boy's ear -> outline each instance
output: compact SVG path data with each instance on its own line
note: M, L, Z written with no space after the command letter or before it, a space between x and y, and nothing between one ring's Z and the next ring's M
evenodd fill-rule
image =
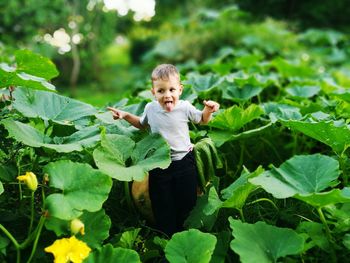
M151 89L152 94L155 95L155 91L153 87Z
M180 85L180 96L182 93L183 89L183 85L181 83Z

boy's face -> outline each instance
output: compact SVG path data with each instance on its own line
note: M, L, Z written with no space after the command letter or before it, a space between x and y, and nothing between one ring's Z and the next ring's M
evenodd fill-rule
M153 81L152 93L155 97L158 102L165 111L170 112L173 110L179 100L179 98L182 93L182 85L180 84L178 76L174 75L170 75L168 80L163 80L161 79Z

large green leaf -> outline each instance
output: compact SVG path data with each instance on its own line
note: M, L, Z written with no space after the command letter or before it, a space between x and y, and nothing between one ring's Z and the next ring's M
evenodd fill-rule
M271 63L271 65L275 67L282 76L287 78L290 77L298 77L305 78L312 77L317 74L316 73L316 72L313 68L306 64L300 63L296 64L281 58L275 58Z
M245 204L248 197L253 191L257 189L257 186L249 182L248 179L253 178L263 173L264 169L260 166L252 173L245 169L243 170L239 178L234 182L226 188L221 191L222 196L225 200L222 205L222 207L241 209Z
M329 191L325 192L308 194L309 195L302 195L298 194L294 196L294 197L307 203L315 207L324 207L333 204L343 203L347 203L350 202L350 187L346 187L341 190L339 189L333 189Z
M4 190L1 180L0 183L0 196L4 191Z
M73 125L75 121L84 117L88 116L92 116L98 112L93 106L52 92L33 90L31 89L17 88L14 93L15 100L13 103L14 108L23 114L24 116L32 118L40 118L44 120L50 120L62 124L69 125Z
M78 218L84 223L85 229L85 234L83 235L78 234L79 239L87 243L89 247L94 248L100 247L104 240L109 237L109 232L111 225L111 221L108 215L106 215L105 211L106 210L102 209L96 212L90 212L86 211Z
M252 85L248 85L248 84L241 87L234 83L231 83L227 81L224 81L220 86L220 87L223 91L223 98L239 102L246 101L253 97L257 95L263 90L261 87L257 87Z
M304 244L304 239L291 229L272 226L260 221L254 224L243 223L239 220L235 220L230 217L229 220L234 238L230 245L232 250L238 254L239 254L241 263L268 263L277 262L278 259L285 256L298 254L303 250Z
M112 135L108 135L102 134L101 146L94 150L93 155L96 164L99 168L102 171L113 178L123 181L142 180L149 170L156 168L164 168L168 167L171 161L170 158L170 148L164 139L158 134L151 134L145 137L140 141L136 143L127 136L114 134Z
M9 118L1 121L1 122L9 132L9 136L22 143L29 146L34 147L42 147L54 150L58 152L63 152L82 151L84 147L90 147L96 144L100 137L96 134L98 131L96 127L94 128L88 127L87 130L82 130L75 133L70 136L66 137L59 137L51 138L40 131L31 126L27 124L22 123Z
M195 90L197 94L201 94L202 95L207 94L214 89L218 87L218 86L222 80L221 80L220 76L213 74L201 75L196 73L192 73L188 75L188 80L183 83L185 83L191 85L194 90Z
M78 219L84 224L85 232L84 236L79 233L76 234L79 240L82 240L87 243L89 247L94 248L100 247L101 243L109 236L109 230L111 226L111 222L110 218L106 215L104 210L102 209L96 212L92 212L84 211L82 215ZM54 231L57 236L67 235L71 235L70 224L72 220L64 220L54 217L51 215L45 220L45 227L50 230Z
M318 208L333 204L350 202L350 188L335 189L325 192L321 192L329 187L333 187L338 183L337 179L339 175L339 165L337 161L330 157L319 154L315 154L313 155L295 156L284 163L278 168L275 168L249 180L254 184L259 185L266 191L270 193L277 198L284 198L293 197L303 201L313 206Z
M170 240L167 244L165 248L165 254L170 263L205 263L209 262L214 251L217 240L215 236L211 234L202 232L196 229L191 229L189 230L174 234Z
M48 59L37 54L35 54L28 50L20 50L15 52L16 67L8 66L10 65L4 63L0 63L0 87L18 86L22 86L33 89L50 90L50 91L55 90L55 87L47 81L57 76L58 72L54 64Z
M107 244L100 249L98 249L90 254L88 258L84 260L84 263L137 263L141 263L138 253L135 251L130 249L120 248L114 248L111 244Z
M100 210L103 204L106 200L111 189L112 183L111 178L88 165L89 164L76 163L69 161L64 160L50 163L44 167L44 172L49 175L49 186L62 191L61 192L51 194L46 198L45 205L52 216L65 220L70 220L79 217L85 209L90 212L94 212Z
M270 193L277 198L286 198L294 196L298 194L302 196L320 192L328 187L336 185L339 174L339 162L332 158L318 153L313 155L303 155L295 156L285 162L278 168L274 168L261 174L258 176L249 180L252 184L260 185L266 191Z
M270 122L265 125L254 129L249 130L236 134L232 134L232 132L223 130L210 130L208 134L208 135L213 141L217 147L219 147L223 144L228 141L239 140L257 136L257 135L267 131L272 125L272 122Z
M34 53L29 50L17 50L15 53L16 62L17 66L17 71L25 72L25 73L40 77L49 80L57 76L58 76L59 72L57 70L55 65L52 61L47 58L40 55Z
M315 86L303 85L305 86L298 85L294 85L292 86L288 86L290 87L286 88L287 93L293 96L298 97L305 98L309 98L313 96L318 94L321 89L319 86Z
M216 115L216 117L207 125L213 127L234 132L239 130L241 128L246 124L262 115L264 113L263 109L259 106L252 103L248 108L244 109L240 108L241 107L235 106L231 107Z
M284 121L280 120L284 125L294 130L304 133L304 134L313 138L331 147L336 153L340 154L346 150L350 145L350 129L346 125L340 126L336 125L334 122L329 121L315 122L297 121L293 120Z
M269 117L274 124L277 120L283 119L281 120L298 120L302 118L302 116L299 108L284 104L281 104L273 102L263 103L263 108L265 112Z
M206 230L207 231L211 231L211 230L214 225L217 218L218 211L217 210L214 214L210 212L209 204L209 200L213 198L213 195L215 195L215 193L208 191L203 195L198 197L197 199L196 206L191 210L190 214L186 220L185 221L184 225L188 228L202 228ZM211 194L211 196L208 195ZM207 214L204 213L206 212Z

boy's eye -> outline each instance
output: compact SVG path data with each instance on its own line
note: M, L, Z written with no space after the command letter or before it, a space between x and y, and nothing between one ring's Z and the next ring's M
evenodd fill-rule
M158 93L163 93L163 90L158 90Z

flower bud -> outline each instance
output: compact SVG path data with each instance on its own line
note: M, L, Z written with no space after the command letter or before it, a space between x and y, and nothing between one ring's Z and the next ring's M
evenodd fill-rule
M74 235L78 233L78 232L82 235L86 234L85 233L85 228L84 224L81 220L77 219L73 219L70 224L70 229L72 234Z
M37 178L35 174L31 172L26 172L26 174L24 175L18 176L17 179L22 182L24 182L31 191L36 191L38 184Z

